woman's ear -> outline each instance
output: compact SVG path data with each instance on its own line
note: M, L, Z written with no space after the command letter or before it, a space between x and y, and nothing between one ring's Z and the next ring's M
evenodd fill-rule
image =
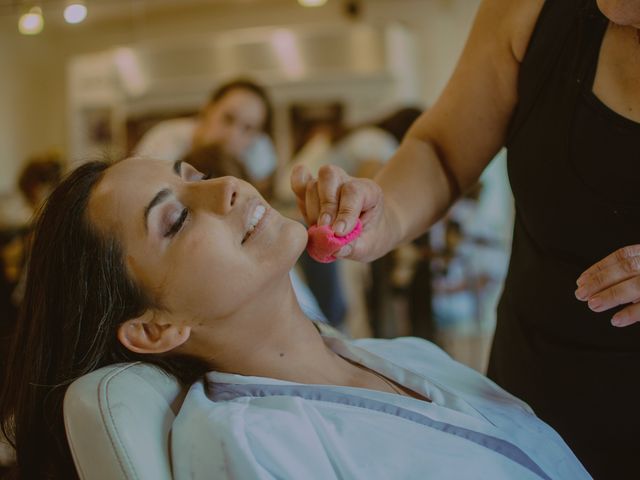
M187 341L190 335L191 328L187 326L172 324L174 323L164 322L151 311L148 310L139 317L127 321L120 325L117 332L118 339L126 348L134 352L144 354L155 354L164 353L173 350Z

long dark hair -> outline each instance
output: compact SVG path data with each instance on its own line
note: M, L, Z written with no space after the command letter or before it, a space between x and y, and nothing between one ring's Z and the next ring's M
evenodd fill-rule
M55 478L68 479L77 477L65 434L63 419L63 399L67 387L73 380L98 368L113 363L140 360L154 363L183 382L191 383L208 369L200 359L174 355L139 355L131 352L121 345L116 336L117 326L129 319L138 316L148 308L159 307L132 280L127 271L118 239L98 232L88 219L87 208L92 189L100 181L109 165L103 162L92 162L79 167L54 190L42 210L36 223L22 312L15 332L0 396L0 419L3 432L16 449L18 463L13 478Z

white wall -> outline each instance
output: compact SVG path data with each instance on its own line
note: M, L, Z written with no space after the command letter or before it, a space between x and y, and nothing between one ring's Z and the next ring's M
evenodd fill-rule
M22 161L28 155L50 148L64 149L66 131L64 125L65 100L64 95L64 71L58 59L60 55L59 51L43 38L32 38L21 36L17 33L14 23L1 18L0 23L0 192L9 189L13 183Z
M323 8L303 9L292 0L275 0L264 3L236 2L231 5L204 5L151 14L132 9L129 16L115 21L88 21L81 25L71 26L48 22L44 32L36 37L24 37L17 33L15 17L0 18L0 193L11 187L21 163L27 155L52 147L65 150L68 136L66 109L65 74L67 61L73 55L101 50L114 46L185 34L194 34L267 25L286 25L317 22L347 22L342 11L342 2L329 0ZM464 44L465 39L480 0L364 0L363 20L384 23L396 20L404 23L415 32L418 48L418 72L424 104L433 103L451 73Z

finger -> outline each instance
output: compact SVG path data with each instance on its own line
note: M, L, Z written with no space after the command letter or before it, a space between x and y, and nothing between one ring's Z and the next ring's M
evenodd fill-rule
M361 235L348 244L343 247L335 256L339 258L345 258L359 261L368 262L373 260L377 257L373 253L376 236L371 234L370 222L376 222L376 216L380 215L382 204L378 203L372 208L362 214L360 218L363 224L363 230Z
M355 240L350 243L346 245L343 246L335 255L336 258L349 258L349 257L353 252L355 244L358 240Z
M333 228L338 236L343 236L352 231L358 219L365 216L367 212L377 207L382 201L382 193L380 188L377 184L370 180L364 179L353 179L343 184L340 191L339 206L335 222Z
M317 223L319 213L320 209L320 204L318 195L317 190L317 180L312 180L307 183L305 197L306 210L307 214L307 218L309 225L313 225Z
M339 252L334 255L338 258L342 258L367 262L374 259L371 255L371 236L364 234L341 248Z
M632 256L624 259L589 275L584 278L575 293L576 297L581 300L585 300L607 288L639 275L640 275L640 256Z
M307 216L306 211L305 202L301 200L296 197L296 202L299 210L302 214L305 222L306 227L311 225Z
M631 325L640 321L640 304L633 304L616 313L611 320L611 325L618 327L625 327Z
M591 297L588 301L588 305L590 309L596 312L601 312L617 306L638 301L640 298L640 277L637 276L633 278L614 285Z
M623 261L631 257L640 256L640 245L634 245L630 246L624 247L614 252L590 267L580 275L581 276L576 280L579 287L585 282L588 277L609 267L615 264Z
M304 202L306 193L306 187L308 182L313 179L313 177L307 168L303 165L295 165L292 170L290 180L291 187L294 193L298 199Z
M332 224L338 210L339 192L341 185L348 176L341 168L331 165L326 165L321 167L318 173L318 192L320 204L320 213L318 225L328 225Z

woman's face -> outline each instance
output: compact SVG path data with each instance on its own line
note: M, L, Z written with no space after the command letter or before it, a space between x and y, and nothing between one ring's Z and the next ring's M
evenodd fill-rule
M266 121L267 109L262 99L252 91L238 88L231 90L216 102L206 107L203 113L194 137L194 148L215 144L222 148L225 153L239 157L243 155L261 132Z
M203 180L201 174L186 163L175 164L133 157L116 164L108 169L92 194L89 204L89 219L101 232L114 234L122 243L127 267L134 280L164 309L187 324L201 324L232 315L257 298L269 283L287 279L288 273L305 247L307 236L305 227L273 210L250 184L232 177Z
M625 26L633 26L640 29L640 0L597 0L598 7L605 16L614 23Z

